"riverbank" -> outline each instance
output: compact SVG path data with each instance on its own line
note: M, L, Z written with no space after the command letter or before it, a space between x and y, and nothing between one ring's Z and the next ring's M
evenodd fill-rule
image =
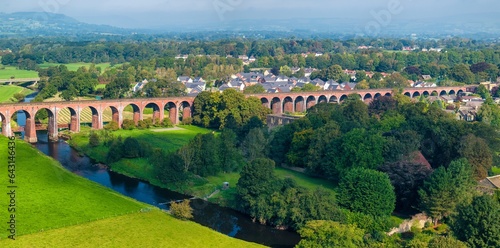
M211 176L204 178L197 176L192 176L182 183L172 184L164 184L157 178L154 169L145 158L128 159L124 158L119 161L108 165L111 170L120 174L146 181L153 185L171 190L176 192L201 198L222 206L236 209L236 185L240 177L239 173L221 173L215 176ZM130 130L120 130L113 133L116 136L129 137L133 137L148 143L155 148L160 148L166 151L174 151L186 144L199 133L207 133L213 131L195 126L181 126L172 129ZM281 178L292 178L301 186L313 190L319 187L328 191L334 196L336 193L336 185L327 180L323 179L310 177L302 173L278 167L275 170L277 176ZM79 134L73 134L73 139L68 143L75 148L97 162L104 162L109 149L104 146L99 146L94 148L88 147L88 133L83 132ZM223 182L229 182L229 189L223 189ZM219 189L219 194L211 194Z
M142 246L149 247L164 247L170 244L181 247L260 247L259 245L232 238L190 221L181 221L173 218L153 206L133 200L105 187L70 172L61 166L58 162L42 153L23 141L16 141L15 167L16 204L15 219L16 241L6 239L10 232L5 228L0 229L0 247L30 247L35 245L39 247L101 247L105 246L132 247ZM8 154L7 147L8 139L0 135L0 150L0 154ZM0 209L2 222L6 222L10 214L7 207ZM1 197L0 203L5 206L9 205L9 197ZM0 187L7 188L8 180L0 180ZM8 178L7 170L0 172L1 178Z

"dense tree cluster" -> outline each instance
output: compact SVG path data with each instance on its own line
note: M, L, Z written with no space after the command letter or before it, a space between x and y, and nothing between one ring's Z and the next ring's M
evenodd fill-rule
M199 125L207 127L223 129L224 127L235 129L239 128L246 124L253 116L257 116L260 120L265 121L266 117L270 112L270 110L262 105L260 99L253 97L247 97L243 94L233 89L229 89L221 93L217 92L213 93L209 92L203 92L196 97L193 106L193 123Z

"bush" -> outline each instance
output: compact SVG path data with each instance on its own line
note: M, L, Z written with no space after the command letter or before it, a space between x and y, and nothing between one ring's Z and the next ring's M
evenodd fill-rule
M164 118L162 122L162 126L165 127L172 127L174 126L172 122L169 118Z
M144 120L140 120L138 123L137 128L140 129L145 129L149 128L148 123Z
M190 117L186 118L183 118L182 120L182 124L185 125L191 125L193 123L193 119Z
M140 144L137 139L131 137L127 137L123 143L122 147L123 151L123 156L127 158L136 158L140 156L141 152L141 148Z
M15 101L20 102L22 102L25 98L24 94L20 93L15 93L13 96L13 99L14 97Z
M110 164L111 163L119 161L123 156L122 141L121 137L116 138L118 139L113 140L113 141L110 146L106 159L106 163Z
M123 129L128 130L132 130L136 128L135 122L133 120L125 119L123 122L122 127Z
M95 147L99 146L100 142L100 138L98 134L95 132L91 132L89 138L89 146L91 147Z
M119 129L119 124L117 123L118 122L112 121L110 122L106 125L104 127L105 130L115 131Z
M193 210L189 204L190 204L190 200L184 200L183 202L177 203L173 201L171 202L170 209L171 214L175 217L179 219L184 220L192 219L193 217L192 212L193 214Z

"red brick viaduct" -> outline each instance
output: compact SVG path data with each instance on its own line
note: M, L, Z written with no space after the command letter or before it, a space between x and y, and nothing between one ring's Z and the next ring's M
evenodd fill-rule
M58 115L62 109L69 109L71 116L71 122L68 127L73 132L80 132L80 114L84 108L90 108L92 115L92 129L103 129L103 111L110 107L112 114L112 120L116 122L121 126L123 122L123 111L126 106L131 105L133 109L133 120L137 124L139 120L143 120L143 112L146 107L153 109L153 122L160 122L165 118L163 109L168 110L170 120L175 124L179 124L179 112L184 117L191 117L194 97L174 97L170 98L149 98L79 101L0 104L0 118L2 122L2 134L6 136L12 135L11 122L13 115L22 110L26 115L25 140L32 143L37 142L35 116L39 110L46 108L49 118L47 127L50 139L58 139ZM366 101L383 96L389 96L393 94L393 89L374 89L370 90L336 91L298 92L270 94L254 94L246 95L259 98L264 106L272 109L273 114L280 114L284 112L302 112L316 104L324 102L335 103L340 103L351 94L359 94L362 99ZM412 98L422 95L455 95L466 91L466 86L456 87L414 88L404 89L402 93Z

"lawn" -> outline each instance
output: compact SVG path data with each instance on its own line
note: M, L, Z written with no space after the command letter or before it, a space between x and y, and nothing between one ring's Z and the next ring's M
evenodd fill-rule
M16 241L8 240L6 227L0 230L0 247L160 247L258 247L259 245L231 238L193 222L177 220L165 213L149 205L130 199L102 186L67 171L56 161L46 156L23 141L16 141L16 214L17 232ZM0 154L7 154L7 138L0 136L0 150ZM7 223L9 214L7 208L1 207L0 212L0 221ZM0 202L3 207L8 205L8 197L1 197ZM7 191L7 180L0 180L0 186ZM8 178L6 169L0 172L1 178Z
M159 210L142 213L137 213L106 219L69 227L20 237L15 241L5 240L0 243L0 247L30 247L34 244L38 247L155 247L264 247L260 245L239 240L211 230L196 223L192 222L178 220Z
M37 71L23 70L17 69L16 67L10 66L5 66L5 68L4 69L0 69L0 79L9 79L12 77L19 79L20 78L36 78L38 77L38 73Z
M29 89L18 86L12 85L0 85L0 103L8 102L12 102L10 99L17 93L21 93L24 95L28 95L32 93L33 91Z
M496 175L500 175L500 167L493 166L492 169L493 174Z
M17 206L16 213L17 231L19 235L68 226L104 218L136 212L148 206L147 205L125 197L98 184L78 176L67 171L56 161L46 156L23 141L16 141L16 183L18 187L16 197ZM7 169L0 171L0 187L6 189L8 180ZM0 136L0 154L7 154L7 138ZM4 224L8 215L7 207L2 207L0 211L1 220ZM0 238L7 238L7 230L3 227L0 231ZM8 197L1 197L0 202L2 206L7 206Z
M65 65L68 69L70 71L76 71L80 68L85 66L85 67L89 68L92 63L70 63L66 64L54 63L44 63L38 66L41 68L47 68L61 65ZM96 67L100 67L101 68L101 72L104 72L106 69L111 67L111 64L109 63L98 63L100 64L95 64ZM116 65L114 66L118 66L120 65Z
M332 182L325 179L319 178L315 178L302 173L287 169L279 167L278 166L275 170L276 175L280 178L284 179L285 178L290 178L294 180L301 186L311 190L314 190L320 187L328 191L334 195L336 194L335 191L336 186Z

